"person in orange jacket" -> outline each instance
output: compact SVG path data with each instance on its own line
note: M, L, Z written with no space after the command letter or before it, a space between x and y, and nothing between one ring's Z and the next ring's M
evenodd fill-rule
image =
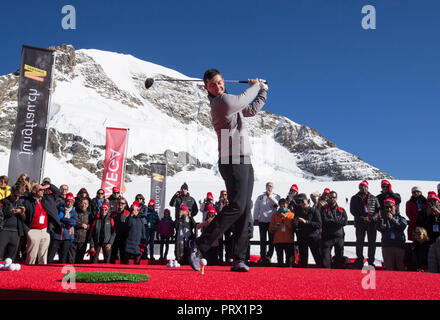
M292 223L294 218L294 214L287 207L287 200L283 198L278 201L279 209L273 214L270 222L269 229L274 235L274 244L277 256L278 266L292 266L292 259L294 251L294 242L292 228ZM284 262L284 252L286 256L286 265Z

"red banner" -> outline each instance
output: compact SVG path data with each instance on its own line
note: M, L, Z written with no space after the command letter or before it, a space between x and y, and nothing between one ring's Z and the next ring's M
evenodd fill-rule
M106 128L106 147L104 168L101 187L105 192L105 197L111 196L113 187L121 189L125 166L125 158L128 129L114 128Z

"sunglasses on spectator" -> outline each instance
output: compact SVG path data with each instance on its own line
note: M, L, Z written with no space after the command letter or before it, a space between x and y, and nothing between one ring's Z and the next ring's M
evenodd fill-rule
M385 206L385 209L392 209L394 207L392 206Z
M336 199L338 198L334 196L330 196L327 198L332 199Z
M101 195L105 194L103 193L105 192L99 192L96 194Z
M118 204L119 204L122 205L120 204L124 205L127 203L123 202L118 202Z

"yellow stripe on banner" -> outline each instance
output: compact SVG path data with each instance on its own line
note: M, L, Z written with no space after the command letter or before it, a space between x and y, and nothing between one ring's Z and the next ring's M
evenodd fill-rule
M25 63L24 68L27 71L31 71L32 73L36 73L40 75L45 76L47 75L47 72L45 70L39 69L35 67L30 66L26 64Z

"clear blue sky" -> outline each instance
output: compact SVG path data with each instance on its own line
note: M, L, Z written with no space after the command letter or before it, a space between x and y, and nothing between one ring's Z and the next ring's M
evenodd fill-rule
M44 47L65 43L73 45L76 49L91 48L131 54L139 58L171 68L193 77L201 77L207 68L217 67L227 79L266 78L270 83L267 110L288 117L294 121L314 128L342 149L359 156L366 161L399 179L440 180L438 167L440 132L439 122L440 116L440 0L361 0L221 1L71 1L29 1L2 2L0 16L0 75L18 70L22 44ZM376 10L376 30L365 30L360 26L363 15L360 11L364 5L374 5ZM76 10L76 30L64 30L61 26L62 15L61 10L64 5L73 5ZM243 86L229 87L230 92L238 92Z

